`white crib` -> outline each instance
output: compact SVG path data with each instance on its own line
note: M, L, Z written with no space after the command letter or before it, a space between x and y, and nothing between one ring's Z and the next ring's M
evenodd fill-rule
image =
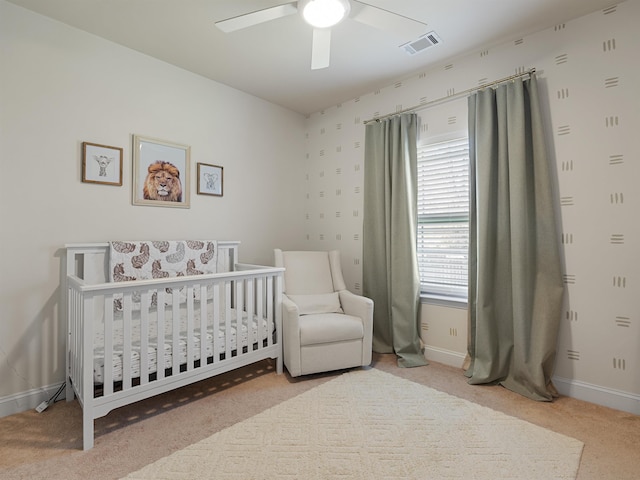
M237 264L239 241L218 241L217 273L121 282L109 282L109 243L66 245L65 278L66 286L62 290L62 313L68 320L66 396L68 402L76 396L83 410L83 449L91 449L94 442L94 420L106 415L113 409L268 358L275 359L277 374L282 373L281 322L281 305L283 268ZM120 309L114 309L114 302L119 302Z

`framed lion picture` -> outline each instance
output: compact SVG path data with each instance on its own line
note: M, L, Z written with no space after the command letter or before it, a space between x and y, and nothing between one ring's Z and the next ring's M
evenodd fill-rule
M134 135L133 140L133 204L155 206L185 208L190 208L189 195L190 147L188 146L156 139Z

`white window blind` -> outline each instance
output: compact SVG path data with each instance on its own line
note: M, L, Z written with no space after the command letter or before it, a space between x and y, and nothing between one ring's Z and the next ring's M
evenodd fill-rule
M468 272L469 200L469 167L468 138L463 138L418 147L418 216L417 249L422 293L433 296L455 300L467 300Z

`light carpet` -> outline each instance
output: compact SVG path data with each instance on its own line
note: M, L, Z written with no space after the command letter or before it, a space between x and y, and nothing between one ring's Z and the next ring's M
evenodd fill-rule
M583 447L582 442L496 411L375 369L351 371L155 462L125 477L138 480L181 479L197 480L206 479L350 479L532 479L575 479Z

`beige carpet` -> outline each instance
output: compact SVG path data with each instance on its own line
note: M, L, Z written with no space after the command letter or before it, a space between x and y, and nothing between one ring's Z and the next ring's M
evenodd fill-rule
M583 446L582 442L490 409L375 369L349 372L157 461L125 477L129 479L334 479L536 479L575 479Z

